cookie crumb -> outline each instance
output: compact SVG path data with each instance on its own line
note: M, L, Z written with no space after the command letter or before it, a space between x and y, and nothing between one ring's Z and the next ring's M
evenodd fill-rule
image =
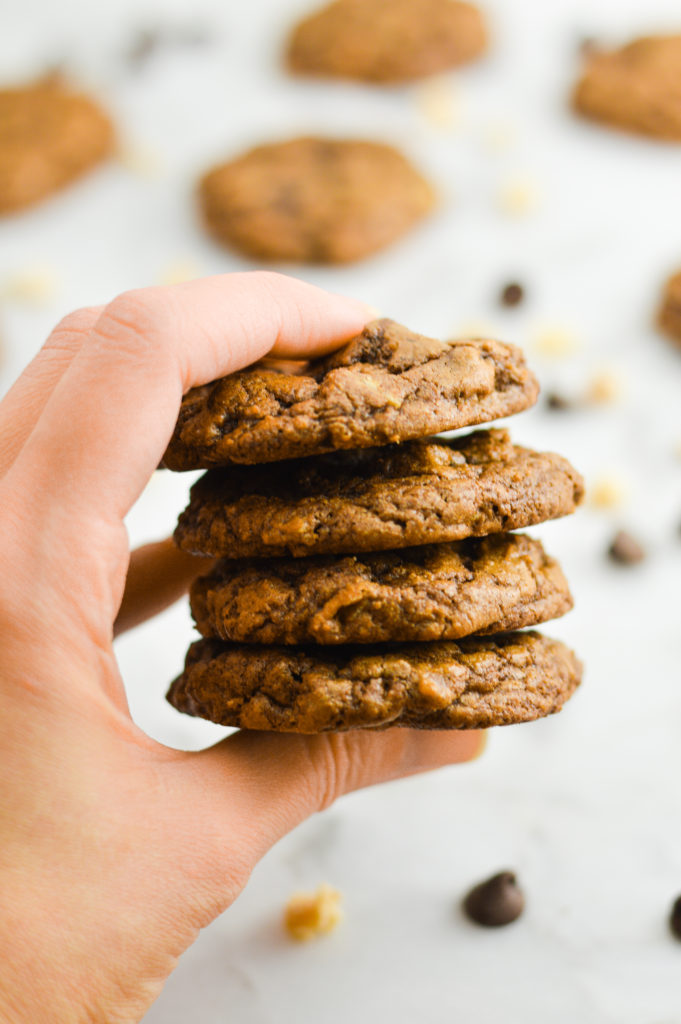
M284 913L284 926L289 935L297 941L304 942L332 932L342 920L344 915L341 906L342 895L339 891L324 882L314 893L295 893L287 903Z
M506 121L497 121L491 123L484 128L482 138L482 142L486 151L492 154L500 154L506 152L516 143L517 133L515 126Z
M463 910L471 921L485 927L499 927L507 925L518 919L524 910L525 900L514 873L510 871L503 871L472 888L463 901Z
M603 476L594 483L594 484L588 491L591 503L594 507L603 509L614 508L621 504L624 500L626 495L626 488L621 480L614 476Z
M469 320L460 325L452 335L452 338L460 339L467 338L473 339L480 338L493 338L497 333L489 323L483 320Z
M642 562L646 556L645 550L639 542L629 533L623 530L619 530L615 536L608 550L608 553L611 560L622 565L633 565Z
M194 280L201 276L201 271L198 265L190 259L178 260L168 265L160 275L159 280L159 284L167 286L183 283L192 280Z
M130 145L119 149L118 158L120 164L131 173L143 178L150 179L157 178L161 172L162 162L158 154L149 147Z
M678 939L681 940L681 895L675 901L672 906L669 919L669 923L672 934Z
M529 213L536 208L539 202L539 193L535 184L531 181L523 179L518 179L509 182L500 189L498 196L498 204L501 211L509 216L522 216Z
M448 79L441 77L434 77L421 85L416 92L416 103L421 114L428 124L435 129L441 131L449 131L455 128L460 121L460 105L452 84Z
M523 302L525 295L524 287L516 282L510 282L502 290L500 294L500 302L503 306L510 307L514 307L519 305Z
M537 353L547 358L557 359L569 357L579 350L579 346L576 336L570 331L561 327L548 327L538 332L535 337L534 348Z
M586 400L593 404L610 404L620 399L625 391L621 376L611 369L604 369L593 376L586 390Z
M36 265L17 272L7 278L4 282L0 291L3 298L7 300L34 306L41 306L49 304L56 296L58 290L59 278L55 268Z

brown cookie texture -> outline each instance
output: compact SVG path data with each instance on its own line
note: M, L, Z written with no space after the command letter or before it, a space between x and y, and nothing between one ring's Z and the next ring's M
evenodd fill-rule
M59 78L51 77L22 87L0 90L0 214L7 214L34 204L71 183L110 154L113 148L114 134L111 122L102 109L91 99L70 89Z
M384 84L404 82L441 72L471 61L484 52L487 42L486 26L481 12L473 5L455 0L354 0L336 0L303 20L295 28L289 41L287 57L290 69L298 73L349 78Z
M376 320L338 351L309 365L305 373L294 375L256 367L191 390L183 399L177 424L163 460L170 470L189 470L233 463L254 464L320 454L334 450L378 446L479 423L521 411L535 402L539 387L518 348L494 340L468 339L443 342L420 335L390 320Z
M661 306L658 316L658 324L661 330L681 347L681 270L668 279L665 287Z
M681 141L681 35L638 38L619 49L608 51L590 51L584 71L573 94L573 106L581 114L612 127L668 141Z
M551 453L537 452L512 444L507 430L491 429L452 438L431 438L378 448L343 451L277 464L211 470L193 485L189 506L181 515L174 535L177 545L188 552L228 558L249 558L377 551L480 536L531 526L573 512L584 496L583 479L564 457Z
M582 667L574 654L562 644L533 631L426 644L364 648L358 647L259 647L227 644L216 639L202 639L190 646L183 674L172 684L167 698L178 710L222 724L248 729L311 733L396 725L428 729L481 728L529 721L558 711L580 683Z
M305 137L256 147L234 160L211 169L199 184L199 200L205 227L215 239L259 261L341 264L360 260L393 243L430 212L436 200L432 187L402 154L391 146L370 141Z
M545 553L540 543L524 535L500 534L490 537L359 556L330 556L249 562L220 561L211 573L196 580L191 589L191 608L201 635L242 643L267 644L359 644L389 642L428 642L466 637L474 633L496 633L534 625L566 613L573 605L568 585L558 563Z

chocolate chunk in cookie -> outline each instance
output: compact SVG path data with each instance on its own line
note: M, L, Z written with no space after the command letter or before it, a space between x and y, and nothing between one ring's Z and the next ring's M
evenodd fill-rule
M218 240L257 260L337 264L360 260L396 241L432 209L435 199L431 186L401 153L390 146L368 141L346 141L318 138L298 138L290 141L260 146L204 175L198 193L206 229Z
M576 87L573 97L574 108L581 114L612 127L669 141L681 141L681 35L638 38L619 49L611 51L596 51L589 54L583 74Z
M288 46L288 64L293 71L308 74L349 78L378 83L399 83L438 73L473 60L485 50L487 41L484 17L474 5L456 0L356 0L336 0L299 23L293 33Z
M431 641L457 639L476 633L495 633L535 625L565 613L573 606L568 586L558 563L546 555L540 543L524 535L498 534L490 537L359 556L330 556L249 562L220 561L211 573L196 580L191 589L191 608L201 634L242 643L279 644L327 644Z
M665 287L661 307L658 314L658 325L665 334L681 347L681 270L668 279Z
M88 97L72 91L59 78L51 77L27 86L0 91L0 214L10 213L33 204L71 183L110 154L113 146L113 128L106 114Z
M181 514L174 538L180 547L193 553L239 558L375 551L460 539L522 528L571 513L584 497L583 480L566 459L551 453L541 453L513 445L506 430L492 429L450 439L434 438L377 448L341 452L260 467L232 467L208 472L193 486L189 507Z
M191 390L183 399L178 421L163 461L173 470L186 470L234 463L253 464L320 454L338 449L352 449L383 445L483 422L524 410L535 402L539 388L519 349L496 341L479 339L442 342L413 333L390 320L378 320L366 326L362 333L331 355L310 364L301 376L256 367Z
M172 685L167 698L178 710L222 724L248 729L311 733L395 725L431 729L478 728L529 721L558 711L580 683L581 666L573 653L562 644L532 631L428 644L398 645L367 649L359 647L294 648L233 645L212 639L203 639L190 646L183 674Z

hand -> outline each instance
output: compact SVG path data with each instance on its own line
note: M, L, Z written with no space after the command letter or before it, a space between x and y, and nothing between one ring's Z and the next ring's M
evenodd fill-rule
M300 821L354 789L474 757L482 747L479 733L422 733L401 729L316 736L238 733L200 754L179 752L154 742L132 723L112 647L114 624L123 629L155 613L185 590L198 566L166 541L130 555L123 519L157 466L171 434L183 391L243 367L266 354L297 359L329 351L361 329L368 313L362 305L277 275L253 272L125 293L103 308L84 309L64 319L0 406L0 695L3 711L0 790L0 1019L16 1022L138 1022L196 933L232 903L261 855Z

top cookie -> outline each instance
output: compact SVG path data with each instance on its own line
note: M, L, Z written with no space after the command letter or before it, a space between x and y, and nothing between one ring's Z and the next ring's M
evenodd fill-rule
M589 57L586 68L574 92L573 101L576 110L582 114L613 127L669 141L681 141L681 35L639 38L619 49L608 52L597 52Z
M443 342L421 336L390 320L378 320L366 326L362 332L334 354L310 364L303 374L296 376L256 367L191 390L183 399L176 427L162 463L172 470L187 470L235 463L256 464L333 451L383 445L483 422L521 411L535 402L539 388L519 349L496 341L476 338Z
M364 0L337 0L304 20L296 27L289 42L288 60L291 70L303 73L351 78L378 83L398 83L441 72L476 58L486 48L486 31L483 16L473 5L455 0Z
M394 242L432 209L435 198L432 187L401 153L389 145L360 140L341 140L305 137L256 147L236 159L210 170L200 182L199 197L206 227L215 238L258 260L340 264L362 259Z
M71 91L58 79L49 78L24 87L0 90L0 213L9 213L33 204L70 183L109 154L113 145L113 128L106 114L89 98Z

